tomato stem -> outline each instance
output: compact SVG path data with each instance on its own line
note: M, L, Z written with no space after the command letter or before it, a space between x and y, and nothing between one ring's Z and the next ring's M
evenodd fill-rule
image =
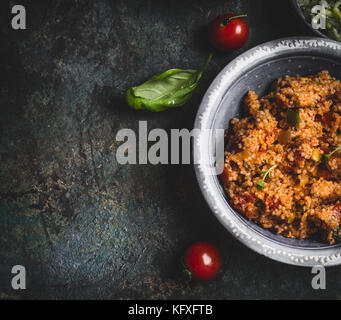
M247 14L242 14L244 15L240 15L229 17L225 17L223 21L220 25L220 27L224 27L233 20L247 17Z

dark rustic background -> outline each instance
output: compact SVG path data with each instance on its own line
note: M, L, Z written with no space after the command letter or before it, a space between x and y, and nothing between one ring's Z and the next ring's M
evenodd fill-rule
M180 1L138 0L55 0L24 0L17 3L26 6L28 26L27 31L13 31L10 27L10 9L16 2L1 1L0 93L0 298L80 298L118 299L137 298L145 299L196 298L204 299L261 298L340 298L341 268L328 268L327 291L313 292L310 270L276 263L247 249L225 231L207 207L198 188L192 166L162 166L142 165L120 166L115 159L115 152L119 144L114 139L119 128L138 128L138 120L148 120L149 128L191 128L200 100L211 81L229 61L245 50L263 42L281 37L310 34L301 26L286 0L186 0ZM143 82L151 76L173 67L198 68L203 64L210 50L205 38L205 27L212 18L227 11L248 13L251 33L247 46L232 54L216 54L192 100L185 107L159 114L131 111L124 102L125 87ZM207 240L217 245L223 256L222 272L215 281L202 284L187 282L181 273L180 258L187 245L199 240ZM27 267L28 287L27 291L17 292L10 288L10 269L16 263Z

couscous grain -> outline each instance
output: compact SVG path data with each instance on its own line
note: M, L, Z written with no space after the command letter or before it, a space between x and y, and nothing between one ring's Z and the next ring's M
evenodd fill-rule
M341 122L341 82L331 77L327 71L323 71L318 74L305 77L300 76L280 78L273 85L268 95L259 99L255 92L250 91L245 98L245 117L231 120L232 128L226 137L225 166L221 179L232 206L247 218L266 228L290 238L304 239L313 237L332 244L341 239L341 184L339 180L341 176L341 157L339 157L341 142L340 126Z

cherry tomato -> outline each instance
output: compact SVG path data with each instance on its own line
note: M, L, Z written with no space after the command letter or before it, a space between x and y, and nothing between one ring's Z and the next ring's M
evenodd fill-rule
M187 251L184 258L184 262L186 267L190 274L193 279L198 280L205 281L213 279L217 275L220 270L221 264L221 257L219 251L212 245L208 243L203 242L199 242L191 246Z
M225 14L217 17L210 25L209 30L209 38L214 47L215 47L219 50L226 51L231 51L236 50L243 46L247 40L249 35L249 27L245 19L246 15Z

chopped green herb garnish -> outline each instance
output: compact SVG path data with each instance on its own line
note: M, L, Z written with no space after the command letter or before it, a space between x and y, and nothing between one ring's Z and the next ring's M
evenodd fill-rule
M300 111L298 110L288 109L287 112L287 120L290 125L298 127L301 121L300 115Z
M333 232L333 236L334 240L339 242L341 241L341 237L340 233L341 229L341 223L338 228L336 228Z
M322 162L323 164L327 164L330 160L332 155L337 152L338 158L340 155L340 153L341 147L338 147L334 149L331 153L326 155L325 153L322 157Z
M265 179L266 179L269 174L270 176L271 171L275 169L278 166L276 165L275 165L272 167L267 171L265 173L262 180L258 181L257 185L257 189L261 191L262 190L264 189L265 183Z
M263 190L265 185L263 180L260 180L257 184L257 189L261 191L262 190Z

